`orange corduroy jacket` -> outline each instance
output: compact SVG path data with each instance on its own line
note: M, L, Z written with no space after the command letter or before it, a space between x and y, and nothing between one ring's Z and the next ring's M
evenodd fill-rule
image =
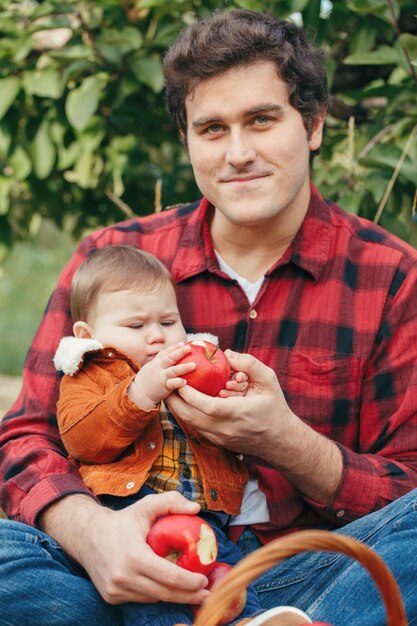
M75 462L86 485L98 496L105 494L124 496L135 494L146 481L152 466L162 451L163 435L160 419L160 407L150 410L142 410L128 397L127 390L139 368L138 364L130 357L111 346L103 346L94 340L65 337L61 342L54 359L57 368L66 372L61 381L60 396L57 407L57 415L60 433L64 444L70 456ZM245 485L248 478L247 469L239 456L214 444L193 432L181 421L181 426L199 469L207 508L235 515L239 513Z

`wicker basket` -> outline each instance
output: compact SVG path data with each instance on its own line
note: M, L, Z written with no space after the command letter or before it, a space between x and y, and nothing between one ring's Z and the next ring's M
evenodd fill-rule
M355 559L368 570L380 592L385 606L387 618L387 626L407 626L408 622L398 586L393 576L381 558L371 549L365 545L349 537L324 531L301 531L275 540L264 546L242 559L223 580L221 585L214 590L209 598L199 611L195 619L194 626L217 626L222 614L227 606L240 591L257 578L264 572L284 559L303 552L320 550L340 552Z

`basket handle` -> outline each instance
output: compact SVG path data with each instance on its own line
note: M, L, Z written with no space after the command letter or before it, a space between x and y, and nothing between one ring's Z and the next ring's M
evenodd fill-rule
M388 626L409 626L398 585L391 572L381 558L369 547L350 537L320 530L307 530L298 532L274 540L248 555L233 568L224 578L221 585L215 588L196 616L194 626L217 626L226 607L240 591L257 578L265 571L282 560L303 552L319 550L340 552L358 561L368 570L381 594L386 610Z

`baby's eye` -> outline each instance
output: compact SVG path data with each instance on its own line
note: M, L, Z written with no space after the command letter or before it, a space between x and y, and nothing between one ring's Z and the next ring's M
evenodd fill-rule
M130 323L129 328L134 329L141 329L143 326L143 324L139 323L133 323L135 324L131 324Z
M161 321L161 325L166 327L167 326L171 326L175 324L175 321L173 320L167 320L162 322Z

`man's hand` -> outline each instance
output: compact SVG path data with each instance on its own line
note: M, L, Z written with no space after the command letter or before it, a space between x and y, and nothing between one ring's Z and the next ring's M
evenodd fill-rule
M186 384L186 380L180 377L196 368L196 366L193 362L180 364L176 365L177 361L190 352L190 346L181 342L169 347L161 350L153 359L142 366L131 383L128 389L128 394L138 407L147 410L153 409L173 391Z
M245 395L235 395L228 397L209 397L188 386L179 389L177 394L172 394L167 402L174 414L216 444L241 453L255 454L267 460L268 454L275 440L279 440L288 423L296 422L298 418L292 414L287 404L274 371L249 354L238 354L226 349L226 354L233 370L246 374L248 381L248 388Z
M287 403L274 371L249 354L239 354L226 349L226 354L233 370L247 374L249 385L246 394L228 397L209 397L187 386L182 387L168 398L167 402L172 413L214 443L233 451L256 456L266 461L282 473L297 489L310 498L322 503L328 503L333 496L342 476L342 457L337 445L313 430L293 413Z
M48 508L41 518L42 529L56 539L67 553L83 566L104 600L111 604L127 602L152 602L161 601L191 604L200 604L210 593L204 589L208 581L203 575L192 573L156 555L145 541L153 521L160 515L171 513L196 514L199 509L199 505L190 502L176 492L162 494L148 496L120 511L113 511L101 506L90 497L79 494L64 498Z

